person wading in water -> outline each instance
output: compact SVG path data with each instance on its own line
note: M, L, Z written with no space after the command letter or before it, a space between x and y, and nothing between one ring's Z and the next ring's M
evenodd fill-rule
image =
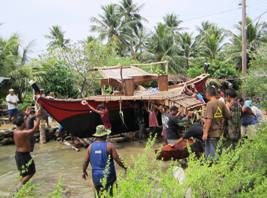
M39 110L36 114L36 120L35 120L33 128L29 129L26 129L26 118L24 114L22 113L18 115L17 116L14 121L14 124L18 127L14 130L13 134L14 140L16 147L16 151L15 158L18 170L19 170L20 174L21 177L20 182L16 189L18 189L23 185L28 182L35 173L35 165L33 160L30 154L31 151L32 153L32 146L30 142L30 137L34 134L32 133L36 132L39 127L40 121L40 116L41 114Z
M107 190L112 197L113 186L116 181L116 172L113 159L116 161L118 165L127 170L126 166L124 164L120 158L116 150L115 146L111 143L107 142L107 136L112 132L106 128L102 125L98 125L96 129L96 133L92 136L96 136L96 141L89 146L86 153L85 160L83 166L83 174L82 176L85 180L88 176L87 171L86 171L90 162L92 169L92 178L96 192L96 197L101 197L101 193ZM106 179L106 182L103 182L103 179Z

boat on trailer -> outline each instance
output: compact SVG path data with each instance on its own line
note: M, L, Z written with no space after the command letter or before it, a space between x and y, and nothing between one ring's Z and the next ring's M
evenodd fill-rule
M91 96L86 98L78 99L53 99L45 97L39 97L37 101L47 112L69 132L74 136L82 138L91 137L95 132L96 126L102 123L100 116L91 110L88 106L82 105L82 101L85 100L92 106L96 108L100 104L104 102L109 111L109 116L112 127L111 129L112 135L139 130L136 114L136 104L148 104L153 103L159 105L164 105L169 107L173 105L190 110L194 109L201 108L203 104L193 97L186 95L183 93L185 85L194 85L199 92L202 92L206 81L208 77L208 74L203 74L186 82L173 85L168 85L168 75L160 75L148 73L135 65L129 66L120 66L96 68L95 71L98 71L104 77L100 80L101 88L108 86L120 91L115 94ZM150 81L157 81L157 88L149 88L135 89ZM148 126L148 115L146 113L144 120Z

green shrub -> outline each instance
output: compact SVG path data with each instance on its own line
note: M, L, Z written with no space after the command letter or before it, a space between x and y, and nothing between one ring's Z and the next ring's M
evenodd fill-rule
M63 181L61 177L58 181L58 182L54 190L49 196L49 198L61 198L65 196L63 196L64 186Z
M136 156L134 156L132 165L128 168L127 175L121 172L118 174L118 187L114 189L114 197L119 198L170 198L168 197L177 198L184 197L185 193L190 189L193 197L211 198L232 197L255 197L259 198L267 196L267 143L267 125L263 125L257 133L256 138L252 141L246 140L234 150L230 148L225 148L217 161L212 164L212 165L203 158L198 159L192 154L189 156L188 167L185 171L185 179L183 183L179 183L173 176L173 169L179 165L178 161L174 161L167 163L156 160L156 155L154 148L155 138L149 139L143 152ZM14 196L18 198L25 197L34 197L32 184L28 183ZM55 198L63 197L64 190L62 180L60 179L54 190L48 197ZM102 197L109 197L108 193L104 193Z
M64 62L58 61L56 63L49 68L46 72L41 75L42 78L41 83L42 87L44 87L46 92L54 92L60 96L76 98L78 94L78 90L76 86L75 80L75 76L70 68L66 66Z
M230 149L224 149L218 161L211 166L210 162L206 162L204 158L196 159L192 154L189 159L188 167L185 171L186 178L183 184L179 184L177 180L173 178L173 168L179 164L176 162L171 162L168 166L167 170L163 168L163 163L156 160L156 156L153 150L153 141L149 141L143 153L135 157L133 165L128 169L127 177L119 175L118 182L118 187L115 191L115 197L125 197L129 198L134 197L183 197L187 190L191 188L193 197L266 197L267 193L267 182L266 178L267 170L267 143L267 127L263 125L254 141L246 140L234 150Z
M28 107L32 106L33 102L33 96L32 92L28 92L24 97L22 103L21 102L18 106L19 110L24 110Z
M30 182L27 183L20 188L20 190L13 195L12 196L12 197L17 198L32 198L36 197L36 193L33 191L36 189L36 185L35 185Z
M226 78L226 79L238 77L238 73L234 65L232 64L226 63L222 61L219 60L215 60L211 62L209 67L208 72L211 76L211 77L216 78L222 79ZM187 70L187 74L191 77L195 77L203 73L204 73L203 66L204 63L199 63L192 67L191 67Z

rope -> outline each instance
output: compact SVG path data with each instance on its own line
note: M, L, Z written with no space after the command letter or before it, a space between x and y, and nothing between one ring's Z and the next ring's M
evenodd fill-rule
M122 102L120 99L119 104L119 115L121 119L123 124L126 128L127 130L128 128L125 122L124 118L124 114L122 110Z

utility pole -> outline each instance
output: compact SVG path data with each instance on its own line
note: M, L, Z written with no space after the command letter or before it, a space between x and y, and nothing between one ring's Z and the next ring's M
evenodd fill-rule
M247 41L247 22L246 17L247 19L246 14L246 0L242 0L242 74L245 75L247 74L247 44L248 46Z

